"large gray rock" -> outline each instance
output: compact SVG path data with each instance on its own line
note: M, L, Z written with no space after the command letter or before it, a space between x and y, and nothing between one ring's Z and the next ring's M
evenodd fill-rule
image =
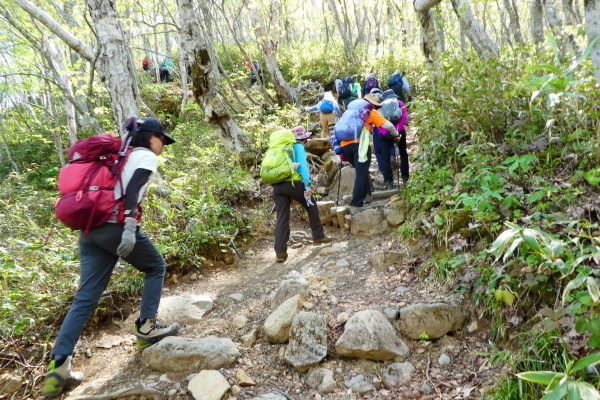
M145 349L142 353L142 362L146 367L163 372L182 372L194 370L212 370L229 367L233 364L240 355L239 351L233 342L229 339L210 336L194 341L188 341L182 338L170 336Z
M384 315L380 311L370 310L358 312L348 319L346 323L344 332L337 342L335 346L337 354L341 356L366 358L376 360L387 360L397 358L405 359L409 352L409 348L397 335L392 325Z
M274 297L271 302L271 308L274 309L278 308L280 305L288 299L296 295L308 296L310 291L310 286L306 279L300 275L296 273L297 274L290 274L293 278L282 281L277 289Z
M371 381L366 376L361 374L354 377L345 382L345 384L349 389L362 395L363 394L373 391L374 387Z
M405 222L406 216L408 212L408 205L403 201L397 201L390 204L383 209L384 218L385 218L390 226L395 227Z
M350 166L344 166L341 171L341 182L339 186L339 198L342 199L344 195L352 195L354 187L354 183L356 178L356 173L354 168ZM332 183L329 187L329 192L338 199L338 182L340 174L338 170Z
M302 305L305 299L300 295L296 295L287 300L276 309L266 320L264 326L264 332L268 341L274 343L285 343L289 338L291 325L294 317L302 310Z
M419 339L422 334L426 333L429 339L436 339L445 335L449 332L455 331L462 328L467 318L461 307L442 303L424 304L419 303L401 309L399 318L396 323L401 332L406 336L412 339Z
M356 236L371 237L378 236L388 231L388 222L384 219L382 210L377 208L369 208L351 215L351 233Z
M335 389L336 385L336 381L333 377L333 373L331 370L324 368L314 368L309 371L306 377L306 383L310 386L314 388L321 394L326 394L331 392Z
M182 296L178 296L162 298L158 312L158 316L161 320L163 322L168 324L176 322L183 324L193 324L199 322L205 313L212 309L213 303L209 296L186 295Z
M298 370L303 372L316 365L327 356L327 321L321 316L311 312L299 312L293 319L290 331L289 343L284 355L284 359L294 366Z
M203 370L194 377L188 384L188 389L194 398L196 400L221 400L231 387L226 379L219 371L213 370Z
M409 362L405 362L401 363L394 363L388 366L383 369L383 383L386 388L390 389L396 386L408 384L410 382L412 375L416 370L414 366Z
M387 267L396 263L402 259L402 253L398 252L385 251L379 251L371 254L370 259L376 273L383 272L385 271Z

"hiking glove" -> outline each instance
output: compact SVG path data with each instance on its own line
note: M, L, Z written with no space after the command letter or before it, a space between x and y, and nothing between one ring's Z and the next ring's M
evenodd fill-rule
M382 126L381 124L381 128L386 129L394 138L399 137L399 134L397 130L393 124L389 121L386 121Z
M127 218L129 219L125 219L124 225L124 229L122 235L121 242L117 250L117 255L121 257L125 257L129 255L133 249L135 245L136 241L136 235L137 221L134 219Z

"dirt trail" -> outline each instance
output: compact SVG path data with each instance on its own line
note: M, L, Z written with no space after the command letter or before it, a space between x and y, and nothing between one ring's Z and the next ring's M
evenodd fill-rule
M376 238L336 237L336 232L329 230L335 241L331 244L316 246L308 244L299 249L289 249L289 260L283 264L273 263L272 237L260 243L242 259L240 267L210 273L193 280L190 275L180 278L177 285L170 285L164 296L188 294L211 296L214 303L213 309L196 325L183 327L179 335L184 338L195 339L211 335L232 339L239 347L241 356L234 367L220 370L225 377L233 379L235 368L243 368L255 382L257 386L245 388L234 399L247 399L279 389L295 400L320 399L315 390L304 383L304 374L298 372L282 359L284 345L269 344L260 333L264 321L271 312L269 295L290 271L295 270L302 274L311 285L311 294L307 301L311 303L314 311L331 321L329 330L330 352L320 366L332 370L338 388L323 399L359 399L359 395L350 392L343 382L359 374L366 374L375 383L376 391L361 397L368 399L476 399L500 372L488 366L484 352L488 351L486 329L469 333L467 329L435 341L413 341L403 338L410 348L408 359L416 369L409 384L389 390L381 385L381 370L388 362L377 362L361 359L337 358L332 347L343 330L343 326L334 322L338 314L370 309L383 311L387 308L398 309L417 302L445 302L456 305L457 300L446 291L419 280L417 262L410 249L402 246L390 236ZM177 374L163 374L144 368L130 330L131 317L126 323L117 322L109 329L81 338L74 364L76 370L82 370L86 377L82 385L66 394L63 399L81 399L93 394L107 394L141 382L163 392L165 399L194 399L187 391L188 376L199 371ZM403 251L407 256L381 273L375 272L370 261L371 253L383 250ZM253 329L259 332L256 344L251 348L245 348L239 339ZM230 324L236 315L245 315L249 322L241 329ZM451 365L441 367L437 360L443 352L451 358ZM340 251L326 257L318 254L322 249L330 246ZM235 293L242 293L244 297L239 303L228 296ZM110 348L97 347L112 341L121 343ZM432 388L430 393L421 392L425 382Z

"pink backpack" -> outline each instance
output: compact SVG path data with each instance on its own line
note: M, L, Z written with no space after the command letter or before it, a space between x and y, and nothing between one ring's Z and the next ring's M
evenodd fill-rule
M122 203L123 198L114 199L114 189L117 184L121 184L120 175L124 165L132 149L126 142L111 134L102 134L78 141L69 148L69 154L70 163L60 170L58 178L58 186L61 196L54 206L56 218L68 227L74 230L84 230L85 237L91 228L105 224L113 215L113 211L118 203ZM118 207L117 224L123 224L123 207Z

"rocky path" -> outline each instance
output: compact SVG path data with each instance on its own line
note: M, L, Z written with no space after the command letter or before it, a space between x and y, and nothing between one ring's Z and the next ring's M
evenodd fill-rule
M297 231L292 235L303 245L289 251L290 257L285 264L275 263L270 239L260 243L241 260L239 268L212 272L207 275L171 276L161 304L160 316L164 320L182 318L186 320L177 340L161 346L162 342L141 352L137 350L130 329L133 317L124 322L116 321L110 329L83 337L78 346L74 367L84 372L86 377L82 385L64 395L62 399L146 399L196 399L297 399L476 399L482 394L499 372L490 366L484 353L488 351L487 331L472 313L449 292L419 279L418 262L410 249L401 245L390 236L360 238L352 236L336 237L332 244L317 246L309 244L307 232ZM264 326L275 326L273 307L298 293L302 296L285 302L278 310L293 302L291 317L299 313L306 319L294 318L290 343L273 343L273 336L290 334L289 323L278 331L265 333ZM170 300L183 297L198 307L198 313L182 311L181 303L168 311ZM353 346L372 347L362 352L370 357L343 356ZM354 334L353 344L340 346L340 337ZM306 373L306 363L318 364ZM299 359L300 367L296 368L289 361ZM350 326L359 327L354 333L346 333ZM408 350L406 354L399 350L403 343ZM424 307L436 303L440 308ZM176 311L181 311L186 315L177 317Z

